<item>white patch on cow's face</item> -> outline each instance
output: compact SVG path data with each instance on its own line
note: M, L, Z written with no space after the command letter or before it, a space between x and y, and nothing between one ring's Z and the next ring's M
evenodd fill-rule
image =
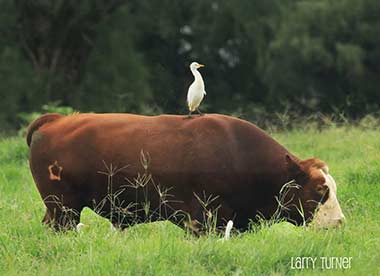
M343 214L336 196L337 188L336 184L333 178L330 174L324 172L324 170L320 170L326 180L325 185L327 185L329 189L329 194L328 198L325 203L318 208L314 217L313 223L318 227L329 227L334 226L332 227L338 226L344 222L345 218L344 214Z

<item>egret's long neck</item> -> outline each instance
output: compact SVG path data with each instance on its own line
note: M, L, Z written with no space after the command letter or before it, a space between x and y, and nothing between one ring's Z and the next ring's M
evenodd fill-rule
M203 83L203 81L202 77L200 73L197 69L191 69L191 71L194 76L195 82L199 82Z

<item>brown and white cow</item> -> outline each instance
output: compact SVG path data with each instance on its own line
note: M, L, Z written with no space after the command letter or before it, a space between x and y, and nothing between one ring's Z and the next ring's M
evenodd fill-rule
M214 114L189 119L183 116L168 115L154 116L141 116L129 114L77 114L66 116L55 114L47 114L32 122L28 129L27 142L30 147L30 167L39 191L47 209L43 222L58 227L70 228L80 222L80 213L84 207L89 207L110 220L115 225L123 227L144 220L168 219L181 224L178 214L185 214L191 223L196 221L202 224L209 218L206 214L217 213L216 226L223 226L230 218L238 229L247 229L250 220L256 221L259 217L268 219L276 215L295 224L313 221L320 227L337 226L345 219L336 197L336 184L324 162L315 158L300 160L260 129L249 122L232 117ZM283 200L286 205L279 209L279 194L283 185L294 179L298 186L289 189Z

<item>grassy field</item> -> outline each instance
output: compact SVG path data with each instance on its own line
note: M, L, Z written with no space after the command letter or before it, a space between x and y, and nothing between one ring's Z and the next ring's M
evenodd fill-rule
M110 231L110 224L87 209L83 211L82 222L90 226L79 232L55 233L42 226L40 222L44 213L44 207L31 176L28 165L28 149L23 138L4 138L0 140L0 275L169 275L281 275L285 274L308 275L317 272L325 274L370 275L380 275L380 131L359 129L351 127L339 128L333 127L322 131L300 130L271 134L281 143L301 158L318 157L326 162L338 185L338 197L348 222L342 229L317 230L280 223L270 227L263 226L259 230L242 233L234 233L230 241L222 242L218 236L205 236L197 238L188 235L182 230L167 222L141 224L130 228L124 232ZM350 269L323 270L318 260L315 269L294 270L291 266L291 258L299 256L324 257L352 257Z

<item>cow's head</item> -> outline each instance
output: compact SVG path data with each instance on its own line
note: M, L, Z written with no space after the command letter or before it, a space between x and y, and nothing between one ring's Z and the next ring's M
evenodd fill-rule
M339 226L345 221L345 217L343 214L336 196L337 188L336 184L333 178L329 173L327 165L321 160L314 158L303 160L298 160L290 155L286 155L286 160L290 178L295 180L299 187L290 193L292 197L287 216L289 220L299 224L303 223L304 221L311 222L319 227Z

